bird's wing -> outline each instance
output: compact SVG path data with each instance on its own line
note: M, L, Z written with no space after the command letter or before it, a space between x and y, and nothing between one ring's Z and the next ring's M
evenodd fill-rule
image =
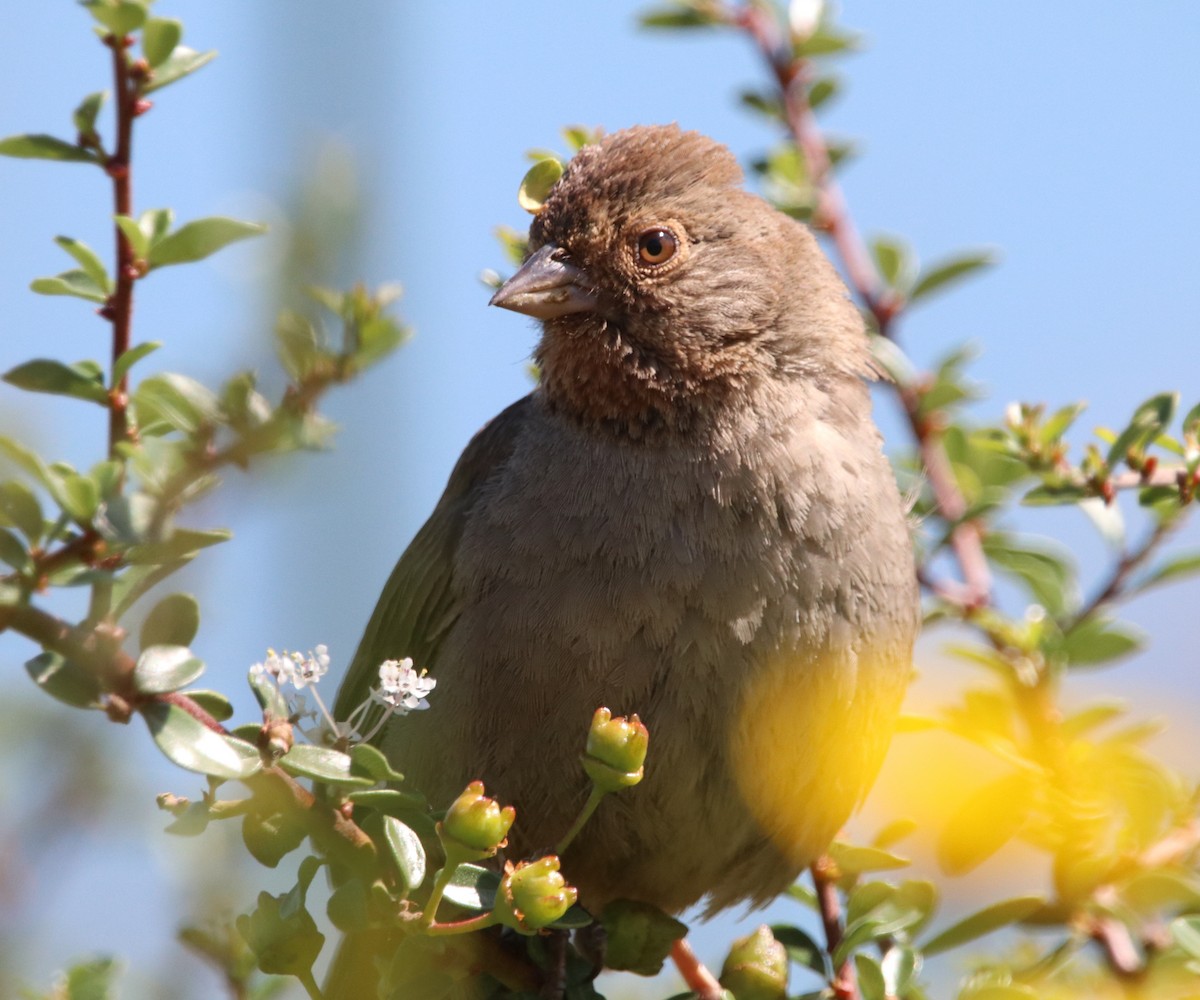
M378 680L378 667L384 660L411 657L417 669L434 667L440 642L459 614L459 597L454 586L453 567L464 524L484 482L509 458L521 427L529 417L531 397L527 396L505 409L474 436L454 468L442 497L391 573L374 610L338 694L334 714L339 720L347 718Z

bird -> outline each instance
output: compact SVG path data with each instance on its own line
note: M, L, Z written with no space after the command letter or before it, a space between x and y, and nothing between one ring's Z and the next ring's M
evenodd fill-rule
M726 146L673 124L615 130L577 151L532 218L525 263L497 290L490 303L540 321L536 387L489 422L466 446L437 505L390 574L340 690L339 712L363 700L382 660L410 657L438 682L430 710L390 722L379 743L395 766L435 803L447 804L473 779L517 812L506 855L532 856L564 835L589 793L579 756L595 709L638 715L651 733L645 780L606 799L562 857L562 872L593 914L617 898L641 901L675 914L702 901L707 912L770 901L824 850L862 798L880 767L910 674L919 605L909 521L871 412L869 382L876 377L862 317L810 229L743 188L743 172Z

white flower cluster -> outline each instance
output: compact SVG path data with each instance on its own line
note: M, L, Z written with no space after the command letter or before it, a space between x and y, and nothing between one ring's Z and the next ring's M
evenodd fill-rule
M290 652L286 650L281 654L270 648L264 662L253 664L250 669L250 675L260 677L266 675L274 679L281 688L288 684L299 690L317 682L327 673L330 662L327 646L320 644L306 656L297 652Z
M416 670L410 657L402 660L386 660L379 667L380 687L372 690L373 700L390 707L395 714L405 714L410 711L428 709L427 697L436 685L436 679Z
M428 708L428 696L436 685L436 680L415 668L411 658L384 661L379 668L379 685L370 690L368 698L355 708L344 722L335 721L318 692L317 683L328 671L330 658L327 647L321 643L306 655L286 650L281 654L270 648L264 661L252 665L249 672L252 678L270 677L283 692L291 720L310 741L318 745L328 745L338 741L365 742L373 738L389 718ZM317 709L311 707L307 698L308 691L312 694ZM303 720L313 720L317 725L305 726Z

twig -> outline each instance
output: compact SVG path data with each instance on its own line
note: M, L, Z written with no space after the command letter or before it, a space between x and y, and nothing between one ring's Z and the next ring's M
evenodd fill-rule
M695 995L698 1000L720 1000L723 994L723 990L719 982L697 957L685 939L679 939L671 946L671 957L686 985Z
M114 107L117 131L116 151L106 164L106 170L113 183L114 212L118 215L132 216L132 168L131 163L133 118L138 114L141 84L131 76L127 50L132 41L129 37L109 36L106 41L113 53L114 91ZM119 226L114 225L116 245L116 288L102 313L112 322L112 359L113 365L129 349L133 302L133 284L137 277L133 247ZM116 458L116 447L128 435L127 408L128 378L124 376L110 390L109 457Z
M837 890L837 869L835 863L826 854L814 861L810 868L826 940L826 950L831 959L843 939L843 929L840 905ZM835 968L831 985L837 1000L859 1000L859 995L853 963L848 959L839 970Z
M843 264L852 289L875 320L880 336L896 340L895 326L904 306L903 300L884 285L855 226L838 183L832 174L827 145L807 100L806 61L795 58L779 34L777 22L761 8L748 3L728 13L728 20L750 34L775 77L784 105L786 123L792 139L804 158L819 196L815 224L828 233ZM982 546L982 529L976 522L961 520L967 509L934 424L919 412L917 396L902 389L898 394L911 427L941 516L952 525L950 544L963 579L963 602L973 608L990 603L991 576Z
M1136 549L1126 552L1119 558L1106 582L1072 619L1063 631L1069 632L1106 605L1118 599L1122 594L1132 574L1145 563L1161 544L1178 521L1177 518L1159 521L1143 542Z

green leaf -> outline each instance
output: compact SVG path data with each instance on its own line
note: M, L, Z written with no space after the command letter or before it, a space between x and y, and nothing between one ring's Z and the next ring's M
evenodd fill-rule
M18 158L32 158L71 162L98 163L98 157L91 151L46 134L24 134L11 136L0 140L0 154Z
M0 437L0 451L6 458L44 486L49 487L51 478L47 467L38 455L9 438Z
M851 51L861 46L862 40L859 34L845 31L829 25L821 25L816 31L806 37L795 46L795 53L799 58L809 59Z
M425 879L426 857L424 848L418 835L409 827L392 816L383 816L383 829L386 846L399 874L406 892L419 887Z
M375 779L353 774L351 758L346 754L331 748L302 744L296 744L277 761L278 765L293 776L304 777L323 783L347 787L368 787L375 784Z
M96 285L107 293L112 293L112 284L104 264L96 253L84 243L67 236L57 236L54 242L71 255Z
M496 893L499 887L499 875L495 872L473 864L463 864L456 869L445 891L445 899L465 909L476 911L489 911L494 907Z
M257 750L248 744L222 735L210 729L178 706L153 700L139 708L155 743L168 759L184 769L219 778L238 780L248 777L261 769L262 764Z
M196 634L199 626L199 606L195 598L190 594L176 593L163 598L149 613L140 630L140 649L158 645L189 646Z
M393 789L371 788L351 791L347 794L347 798L358 806L374 810L383 815L390 815L403 820L410 826L419 827L430 835L435 835L435 825L424 813L427 803L423 795L416 793L408 793Z
M878 237L871 242L871 250L877 267L883 280L889 287L902 290L911 280L912 255L910 249L900 241L884 237Z
M106 28L114 35L121 38L140 28L145 21L147 12L145 0L82 0L81 5L90 11L94 19Z
M73 112L73 122L78 133L82 136L92 136L95 132L95 122L100 110L109 96L108 91L99 91L87 95Z
M132 366L149 355L162 346L162 341L150 341L138 344L123 353L116 361L113 366L112 382L116 384L128 373Z
M518 193L518 202L521 208L532 214L536 214L541 210L551 191L564 172L564 165L557 159L548 158L540 160L531 167L522 179Z
M828 853L843 876L854 876L866 872L897 869L909 866L911 861L876 847L860 846L836 840L830 847Z
M175 562L192 558L198 550L229 540L233 534L225 529L197 530L179 528L175 530L166 541L140 544L130 549L126 554L126 562L135 565L149 563L159 564Z
M854 962L858 985L863 1000L886 1000L887 990L882 970L878 961L869 955L859 953L854 955Z
M918 828L918 823L910 818L899 818L888 823L876 833L871 846L886 850L911 834Z
M369 917L369 894L361 879L354 878L344 882L335 889L328 900L326 912L333 926L344 933L363 929L367 925Z
M869 942L894 935L923 923L929 915L937 892L926 882L904 883L911 888L904 892L886 883L872 882L859 887L850 894L852 909L848 909L844 936L831 957L832 967L839 968L860 947Z
M170 230L174 220L174 211L170 208L145 210L139 217L138 226L149 242L147 246L152 245L162 239Z
M119 494L122 483L122 476L123 472L121 462L114 460L101 460L94 465L87 475L96 486L101 502L107 502Z
M114 985L113 981L118 970L118 966L113 958L106 956L75 964L67 970L63 992L53 994L55 1000L60 997L64 1000L115 1000Z
M1085 487L1067 483L1053 485L1045 484L1036 487L1025 494L1021 501L1024 506L1045 506L1075 503L1088 497L1090 493Z
M987 251L973 251L952 256L926 269L919 277L908 297L910 302L915 302L928 296L934 292L968 276L981 269L991 266L996 263L996 255Z
M1151 917L1156 913L1168 908L1175 910L1200 911L1200 877L1178 869L1163 868L1137 871L1123 881L1118 890L1122 900L1140 913Z
M896 997L908 996L908 988L912 983L921 964L920 958L912 948L893 943L885 952L880 963L885 985L885 995Z
M959 946L1023 919L1043 905L1044 901L1039 897L1028 896L1009 899L985 908L959 921L937 934L919 948L927 957Z
M286 701L275 681L268 675L264 673L257 673L252 670L248 675L248 683L265 716L277 720L286 720L290 714Z
M244 815L241 829L243 841L249 852L259 863L274 869L283 857L300 847L307 833L305 826L294 814L286 811L268 815L252 810Z
M142 694L162 694L178 690L195 681L204 671L204 663L194 656L186 646L174 644L147 645L137 660L133 676L134 688Z
M209 217L190 222L165 236L151 247L147 259L152 268L202 260L233 242L266 233L266 226L258 223L251 223L224 217Z
M0 528L0 560L19 572L25 574L32 572L34 565L29 552L26 547L14 533L4 528Z
M71 270L52 277L45 277L36 279L30 283L30 289L36 293L50 296L57 295L78 297L92 302L105 303L108 297L107 289L97 284L89 274L82 270Z
M634 972L640 975L655 975L660 971L673 945L687 933L687 926L648 903L629 900L618 900L605 905L601 918L607 937L606 965L610 968Z
M1017 834L1024 825L1032 807L1033 789L1028 775L1018 772L986 783L974 790L952 816L940 835L937 847L938 860L944 870L953 875L962 874L973 869L993 855Z
M184 45L176 45L170 56L156 67L151 78L143 88L143 93L150 93L167 86L198 70L216 58L217 51L197 52Z
M365 743L361 743L353 746L350 750L350 757L352 764L352 769L357 773L370 777L379 782L400 781L404 780L404 775L394 770L383 752L373 745Z
M825 949L820 945L801 928L789 925L772 925L770 929L775 939L784 945L792 962L810 969L823 978L829 978L831 972L826 956Z
M1181 916L1172 921L1170 925L1170 934L1177 945L1195 960L1200 960L1200 915Z
M219 415L219 403L212 391L193 379L176 373L163 373L146 378L138 385L132 399L139 423L144 426L161 421L173 428L188 433L194 433L202 427L216 423Z
M16 480L11 480L0 483L0 515L23 533L30 544L35 545L41 541L45 528L45 521L40 504L35 494L22 483Z
M1134 589L1139 592L1172 580L1200 573L1200 552L1192 552L1183 554L1170 558L1151 570L1135 584Z
M182 22L176 19L152 17L146 21L142 34L142 49L144 57L151 67L158 67L168 59L179 43L182 36Z
M94 402L105 407L109 404L108 393L102 380L98 380L90 374L90 369L82 369L78 364L70 365L50 359L35 359L16 366L3 375L3 380L14 386L30 391L61 395Z
M720 18L709 12L684 3L679 3L671 6L645 12L639 16L639 24L645 28L689 28L718 26L722 23Z
M1109 619L1097 615L1090 616L1065 634L1058 648L1071 667L1092 666L1108 663L1137 651L1145 645L1145 635L1132 627L1115 624Z
M1164 430L1170 422L1179 400L1179 393L1162 393L1154 396L1139 405L1135 411L1128 426L1112 442L1106 460L1108 465L1113 468L1124 461L1129 451L1142 448Z
M129 216L121 215L114 215L113 220L129 242L135 258L143 260L147 257L151 243L151 238L139 224Z
M88 477L72 472L59 473L52 469L49 476L48 488L52 496L66 514L78 523L88 525L96 515L99 505L99 492L95 483Z
M92 708L99 707L102 692L98 680L88 671L58 654L46 651L26 662L25 667L29 675L39 687L55 698L71 706L82 708Z
M235 923L238 930L256 957L259 969L267 974L304 977L311 975L311 969L324 944L324 935L318 930L312 917L304 906L304 893L293 891L277 897L264 892L259 893L256 909L252 913L239 915Z
M1010 535L997 531L989 534L984 541L984 551L996 567L1012 575L1025 584L1032 597L1040 603L1053 615L1062 614L1069 600L1074 600L1075 592L1074 575L1067 561L1066 554L1055 551L1049 547L1019 540Z
M182 693L207 712L216 722L223 722L231 718L234 713L233 706L226 696L217 691L200 689L201 690L189 690Z

